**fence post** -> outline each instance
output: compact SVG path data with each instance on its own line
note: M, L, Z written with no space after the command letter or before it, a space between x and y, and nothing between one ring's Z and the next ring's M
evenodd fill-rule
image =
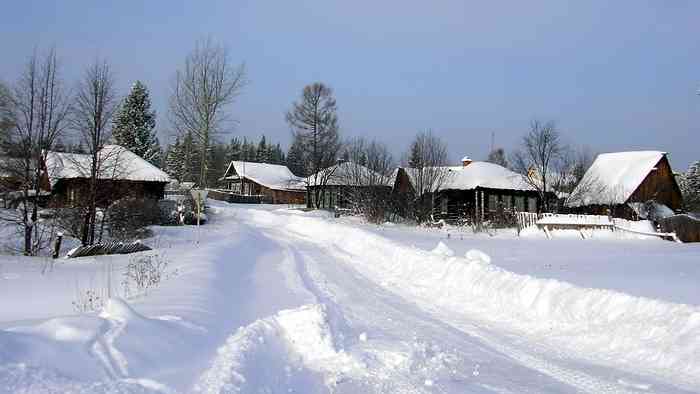
M59 257L61 245L62 241L63 233L59 232L57 235L57 238L55 243L54 250L52 257L53 258L55 259Z

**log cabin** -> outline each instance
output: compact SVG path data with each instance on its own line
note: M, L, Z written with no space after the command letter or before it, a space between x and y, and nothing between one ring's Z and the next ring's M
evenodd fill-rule
M277 204L305 204L306 190L304 180L296 176L284 165L238 161L232 161L227 168L225 174L219 181L223 183L224 191L243 197L248 196L258 196L261 198L255 201ZM250 199L241 198L234 200L244 202Z
M682 195L676 180L666 153L659 151L631 151L600 154L593 163L565 203L566 207L574 213L609 215L622 218L639 219L639 208L642 204L650 202L663 205L676 212L680 211L682 204Z
M97 194L96 199L98 207L107 207L113 202L125 197L159 200L163 199L165 186L171 180L166 173L129 150L119 145L106 145L98 151L97 170ZM48 151L45 155L42 172L51 195L51 207L70 207L83 205L89 196L92 161L92 155Z
M372 170L361 164L349 161L341 161L336 164L311 175L306 178L307 190L307 206L311 208L334 209L353 209L356 204L352 201L370 193L390 199L393 180L390 176L384 175Z
M461 166L437 167L446 173L443 181L438 184L430 186L435 190L425 190L432 195L431 201L433 208L433 219L454 222L480 223L486 221L492 221L503 216L503 213L524 212L540 212L542 205L539 195L524 179L522 175L513 172L499 165L487 162L472 161L469 157L463 157ZM399 168L396 172L396 179L394 185L394 192L406 199L414 195L418 182L416 169L408 168Z

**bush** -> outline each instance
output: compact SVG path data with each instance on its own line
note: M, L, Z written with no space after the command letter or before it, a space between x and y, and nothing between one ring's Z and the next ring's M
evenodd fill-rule
M162 280L167 279L173 276L177 275L178 271L167 271L169 263L163 256L157 254L155 255L139 255L133 256L127 266L123 276L122 286L125 298L137 295L147 294L148 290L159 286Z
M107 227L110 237L116 240L125 241L142 238L149 235L149 231L145 228L150 225L160 224L161 216L161 211L156 200L148 199L140 199L129 197L116 201L107 209Z

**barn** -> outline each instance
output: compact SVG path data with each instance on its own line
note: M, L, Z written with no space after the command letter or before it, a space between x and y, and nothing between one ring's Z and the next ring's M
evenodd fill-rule
M443 219L449 222L475 222L492 221L499 217L505 212L540 212L542 203L538 194L524 179L521 175L513 172L499 165L487 162L473 161L465 156L461 166L442 167L447 173L444 181L439 185L434 185L435 190L433 194L433 216L434 220ZM410 168L401 168L397 171L394 191L402 194L411 193L415 190L415 170Z
M169 176L161 170L134 153L119 145L106 145L98 151L97 170L97 192L96 201L98 207L106 207L116 200L126 197L132 197L159 200L163 198L165 186L170 180ZM69 207L83 204L88 199L90 187L92 156L88 154L67 153L48 151L45 155L43 172L51 195L51 205L57 207Z
M286 166L282 165L241 161L231 161L224 175L220 180L224 185L224 189L236 195L247 196L261 196L261 201L274 204L305 204L306 189L304 180L294 175Z
M676 180L666 153L659 151L631 151L599 154L581 181L572 192L565 204L574 213L596 214L600 215L607 214L617 217L635 219L639 217L639 205L650 202L667 207L674 211L679 211L682 206L682 195Z

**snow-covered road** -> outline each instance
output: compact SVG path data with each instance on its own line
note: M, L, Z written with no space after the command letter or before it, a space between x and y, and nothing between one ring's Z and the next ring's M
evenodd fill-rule
M33 326L16 328L11 319L41 318L21 311L1 317L0 357L0 391L59 392L64 390L113 392L384 393L688 393L700 391L700 307L637 297L609 290L583 288L554 280L521 275L502 269L486 255L474 249L461 258L443 244L434 251L418 249L396 237L387 238L369 229L298 211L230 205L212 202L213 222L202 228L202 242L196 246L193 229L162 229L157 241L178 264L179 276L131 306L116 300L99 316L59 317L40 323L56 328L98 332L88 340L73 342L95 344L84 358L69 352L81 352L53 336L54 343L28 343L27 335L45 332ZM106 355L108 374L75 371L94 358L95 352ZM55 349L79 365L67 368L42 362L40 356ZM142 350L151 347L157 354Z

